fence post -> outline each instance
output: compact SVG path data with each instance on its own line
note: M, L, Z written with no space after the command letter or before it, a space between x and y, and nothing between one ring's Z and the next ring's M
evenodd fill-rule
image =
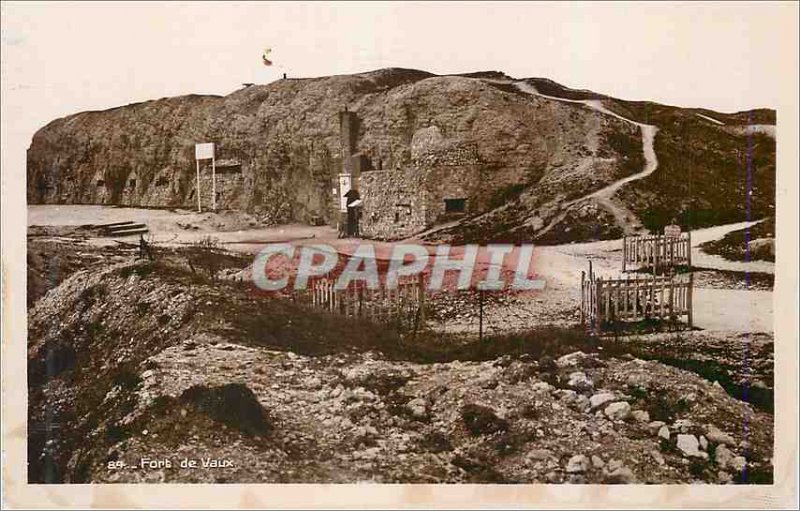
M687 231L687 241L686 239L687 246L687 258L689 270L691 271L692 266L691 237L691 231Z
M635 244L634 253L635 251L634 258L635 259L634 263L637 268L640 266L641 256L642 256L641 251L641 241L640 237L636 237Z
M627 246L628 248L627 236L623 236L623 272L626 272L627 258L627 251L628 253Z
M425 294L424 275L419 273L418 278L418 298L417 296L419 314L420 322L424 324L425 318Z
M599 326L602 322L603 317L602 310L603 297L602 286L603 283L602 278L598 278L596 282L596 301L597 311L595 317L596 328L599 328Z
M630 289L629 282L629 275L626 275L625 278L624 292L623 307L623 318L628 319L629 313L629 293Z
M670 281L669 288L669 313L671 321L674 317L674 295L675 295L674 291L676 282L675 282L674 278Z
M688 320L689 328L692 329L693 327L693 273L690 272L689 277L689 284L687 292L688 300Z
M586 296L585 275L585 271L581 271L581 300L580 317L581 325L584 326L585 324L585 318Z
M482 289L478 291L479 295L478 297L479 301L479 342L482 342L483 338L483 325L484 303L484 292Z

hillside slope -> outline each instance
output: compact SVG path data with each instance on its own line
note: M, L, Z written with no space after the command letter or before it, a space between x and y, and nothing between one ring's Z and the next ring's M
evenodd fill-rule
M385 69L367 73L317 78L280 80L270 84L247 87L224 97L192 95L146 102L98 112L84 112L53 121L35 134L28 152L28 202L112 204L157 207L196 207L194 143L213 140L217 143L220 166L231 169L217 196L221 207L247 210L269 223L332 218L330 189L343 164L338 115L345 108L358 114L357 151L382 170L423 168L460 151L469 153L480 168L481 183L475 183L477 207L453 227L428 237L458 241L532 239L544 242L605 238L645 228L656 229L676 216L686 225L699 226L743 219L748 206L744 198L746 183L751 182L750 214L765 217L774 211L775 111L761 110L731 114L619 100L589 91L569 89L546 79L516 80L496 71L444 77L409 69ZM641 125L653 126L658 169L603 196L595 193L648 168ZM529 85L537 94L526 93L519 84Z
M173 261L139 262L129 260L74 273L42 297L29 312L28 369L29 416L28 469L31 483L171 482L392 483L680 483L772 483L773 416L727 394L720 385L687 371L630 356L616 340L600 347L580 330L548 329L472 342L439 334L411 339L384 327L306 309L289 301L256 293L246 285L210 280ZM181 459L227 459L233 464L225 470L177 467ZM706 437L706 452L686 449L681 439ZM143 466L146 460L171 460L173 467ZM593 463L576 471L576 460ZM674 335L661 349L670 353ZM699 349L693 336L690 349Z

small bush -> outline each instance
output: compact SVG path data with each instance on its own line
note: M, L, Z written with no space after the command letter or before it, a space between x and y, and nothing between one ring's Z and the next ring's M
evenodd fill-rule
M205 273L210 279L215 280L224 260L224 256L219 246L219 239L207 236L190 246L187 260L192 271L197 272Z

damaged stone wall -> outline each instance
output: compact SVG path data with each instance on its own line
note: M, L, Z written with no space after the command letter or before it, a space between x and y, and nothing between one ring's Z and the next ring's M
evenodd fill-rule
M438 223L481 212L487 202L487 197L508 180L518 182L520 172L499 172L495 166L482 160L476 144L445 139L439 126L433 124L415 131L410 144L410 164L402 168L380 171L371 171L362 173L357 183L364 203L361 221L361 231L364 236L382 239L401 239L420 232ZM463 212L447 213L445 203L447 199L465 199L465 208ZM488 171L492 172L493 179L486 180Z
M363 206L360 227L362 235L369 238L390 239L407 237L423 229L427 222L427 194L421 185L424 178L424 171L414 168L365 172L359 178L359 188L363 202Z
M412 167L402 169L364 172L359 179L359 188L363 202L363 210L361 220L361 232L366 237L382 239L399 239L413 235L437 223L451 219L445 213L445 199L466 198L466 209L463 214L474 214L479 212L485 202L485 190L481 183L482 166L478 165L440 166L432 168Z

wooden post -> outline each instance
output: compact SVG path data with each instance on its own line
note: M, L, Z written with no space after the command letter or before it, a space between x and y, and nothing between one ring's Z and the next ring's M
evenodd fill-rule
M626 275L624 289L623 317L628 320L629 312L629 277L630 276Z
M597 311L596 318L596 322L598 329L604 318L604 311L603 304L604 306L603 293L604 295L603 286L603 281L602 277L597 277L596 293Z
M687 264L689 268L689 271L691 271L692 265L692 258L691 253L692 255L691 238L691 231L688 231L687 234L687 242L686 240L687 246Z
M688 301L687 305L688 313L688 320L689 328L692 329L693 327L693 273L690 272L689 277L689 283L687 291L687 295Z
M580 319L581 325L585 325L585 312L586 300L585 277L585 273L583 270L581 273L581 298Z
M479 295L479 342L483 340L483 317L484 309L483 305L484 297L484 292L482 289L478 291Z
M626 272L627 254L628 240L627 236L623 236L623 272Z
M424 324L425 318L425 291L424 278L423 274L419 274L418 279L418 303L419 317L420 323Z
M217 210L216 201L216 183L215 160L215 154L212 154L212 210L215 211Z
M198 212L202 212L201 205L201 198L200 181L200 177L199 160L196 160L196 191L198 203Z
M598 330L602 320L602 308L601 306L603 289L602 291L602 278L596 278L595 297L595 308L596 308L594 321L595 320L593 327Z
M670 282L669 289L669 314L671 321L674 317L674 309L675 311L674 302L674 294L675 296L674 290L676 282L675 283L674 279Z

